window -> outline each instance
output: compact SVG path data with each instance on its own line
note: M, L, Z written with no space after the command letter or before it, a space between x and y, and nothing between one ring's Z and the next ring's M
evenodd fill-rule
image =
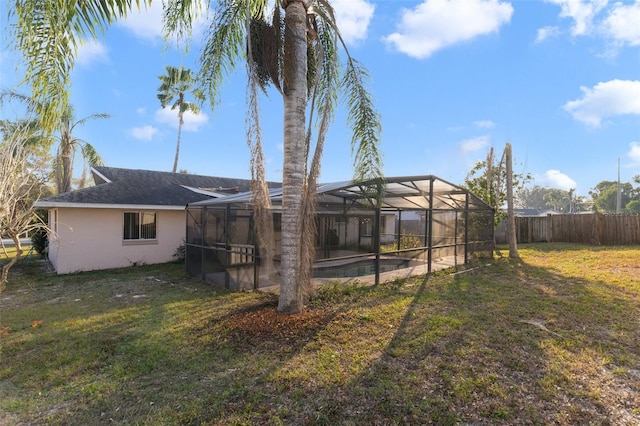
M123 236L124 240L152 240L156 239L156 213L144 212L124 212L124 232Z
M373 219L369 217L361 217L360 220L360 236L363 237L371 237L373 234Z

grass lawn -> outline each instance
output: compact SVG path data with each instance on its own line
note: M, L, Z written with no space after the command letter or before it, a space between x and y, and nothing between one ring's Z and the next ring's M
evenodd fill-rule
M574 245L540 244L520 246L521 262L498 257L464 273L440 272L431 276L390 282L372 287L331 285L320 290L303 314L287 317L275 313L276 296L258 292L225 293L184 275L182 265L172 264L60 276L43 273L41 264L18 264L0 301L0 424L320 424L446 424L640 425L640 247L589 247Z

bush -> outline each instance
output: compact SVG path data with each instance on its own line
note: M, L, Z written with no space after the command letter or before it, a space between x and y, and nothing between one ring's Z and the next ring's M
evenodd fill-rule
M38 228L31 236L32 247L38 254L43 255L48 245L48 239L47 230L43 228Z
M176 262L183 262L185 261L186 253L186 248L184 242L183 244L176 248L175 252L174 252L173 256L176 260Z

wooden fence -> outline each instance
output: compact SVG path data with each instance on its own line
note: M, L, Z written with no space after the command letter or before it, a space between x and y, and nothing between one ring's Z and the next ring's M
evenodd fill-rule
M516 217L516 234L518 243L547 242L566 242L593 245L631 245L640 244L640 215L605 215L596 213L588 214L574 214L552 215L541 217ZM496 244L507 244L508 226L507 220L502 220L495 232Z

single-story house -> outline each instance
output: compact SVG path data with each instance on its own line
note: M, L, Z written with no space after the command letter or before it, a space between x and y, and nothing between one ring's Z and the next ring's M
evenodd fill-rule
M115 268L146 264L162 263L174 260L174 255L185 239L185 205L192 203L250 190L250 180L154 171L104 167L92 167L94 186L40 199L34 207L48 210L49 232L48 257L57 273L62 274L83 271Z

